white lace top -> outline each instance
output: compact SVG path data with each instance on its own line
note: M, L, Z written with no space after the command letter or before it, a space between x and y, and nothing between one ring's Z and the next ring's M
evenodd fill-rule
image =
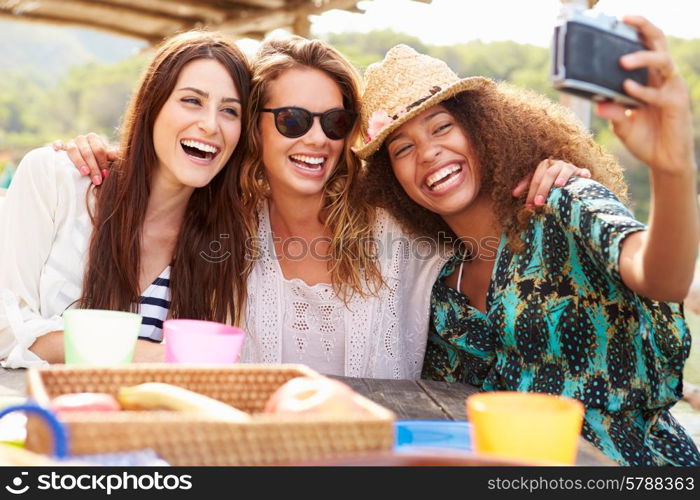
M335 294L330 284L308 285L300 279L285 280L276 257L270 224L268 207L265 203L259 214L259 238L262 243L261 256L254 266L247 285L248 299L244 327L247 334L241 357L241 362L270 363L303 363L322 373L346 376L400 379L414 379L420 377L427 338L431 289L447 257L438 251L435 245L410 239L395 220L382 210L378 211L373 234L378 243L378 258L382 274L387 286L382 287L378 295L363 299L356 293L347 306Z

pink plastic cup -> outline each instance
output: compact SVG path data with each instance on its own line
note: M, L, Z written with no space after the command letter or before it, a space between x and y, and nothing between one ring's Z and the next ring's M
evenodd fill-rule
M215 322L196 320L174 319L165 321L163 327L165 346L165 362L170 363L216 364L233 364L238 361L244 338L244 331L238 328Z

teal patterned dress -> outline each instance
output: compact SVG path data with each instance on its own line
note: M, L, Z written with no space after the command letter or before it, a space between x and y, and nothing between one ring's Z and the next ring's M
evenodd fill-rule
M682 370L690 349L690 335L679 304L657 302L638 295L623 285L618 264L620 244L628 234L645 229L609 190L592 180L572 179L565 187L551 191L547 211L533 216L524 234L525 250L517 255L509 251L502 236L488 291L485 314L470 305L467 297L447 286L443 280L459 266L457 258L446 264L432 291L432 319L423 372L423 378L472 383L487 391L508 390L560 394L583 401L586 411L582 435L610 458L624 465L700 465L700 455L696 445L668 411L682 396Z

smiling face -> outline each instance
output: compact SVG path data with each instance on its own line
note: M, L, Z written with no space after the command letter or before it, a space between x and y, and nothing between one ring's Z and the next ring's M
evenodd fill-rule
M301 196L321 196L326 182L340 159L344 145L344 139L334 140L327 137L321 127L319 117L315 117L311 129L301 137L289 138L282 135L275 126L275 116L271 113L264 112L259 114L259 127L261 140L262 156L265 172L273 197L282 195ZM299 107L315 113L321 113L334 109L343 108L343 97L339 86L323 71L306 67L289 69L283 72L269 85L264 108L277 108L289 106Z
M395 176L410 198L421 206L438 214L446 219L462 213L482 197L480 193L481 182L480 171L477 160L470 147L468 137L453 116L442 105L435 105L405 123L386 139L386 145L388 154Z
M225 165L239 141L241 130L241 106L239 94L232 78L223 65L212 59L196 59L184 66L171 93L158 114L153 127L154 148L158 159L156 180L178 187L198 188L207 185Z

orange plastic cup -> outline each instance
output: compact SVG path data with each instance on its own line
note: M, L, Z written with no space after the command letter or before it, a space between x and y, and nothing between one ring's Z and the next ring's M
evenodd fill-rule
M474 450L478 453L491 456L541 464L574 464L583 421L584 409L582 403L574 399L558 396L535 393L505 392L489 392L471 396L466 400L467 414L472 426L472 437Z

